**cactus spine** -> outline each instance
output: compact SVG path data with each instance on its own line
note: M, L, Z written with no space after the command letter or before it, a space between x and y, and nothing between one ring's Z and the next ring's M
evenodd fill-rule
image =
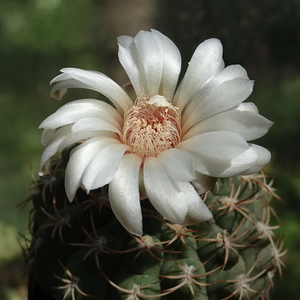
M274 232L280 225L270 225L271 216L277 217L271 205L271 200L278 197L265 175L238 176L226 179L220 179L211 191L201 196L214 215L212 220L195 225L186 227L171 223L160 216L146 199L142 201L144 228L144 234L141 238L130 234L121 226L110 209L107 194L107 187L91 191L88 195L79 188L74 202L70 203L65 195L64 180L64 173L70 149L62 151L62 155L52 162L50 174L42 177L35 183L34 191L29 199L33 204L30 225L32 240L25 251L27 258L30 277L29 290L29 299L53 299L62 300L69 299L126 300L149 299L173 300L180 299L215 300L240 299L268 299L269 292L273 285L273 277L277 272L281 277L283 264L282 257L285 253L283 241L275 236Z

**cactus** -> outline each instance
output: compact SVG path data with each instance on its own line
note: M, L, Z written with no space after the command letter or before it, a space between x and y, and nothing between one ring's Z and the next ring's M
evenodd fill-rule
M135 38L123 36L119 38L119 59L130 80L123 88L102 73L66 67L53 80L52 96L59 99L71 88L77 87L95 90L105 95L110 102L93 99L79 99L66 104L42 122L42 142L45 146L40 163L40 178L31 197L34 206L30 225L32 240L26 251L30 273L29 299L87 299L91 297L98 300L175 299L224 299L266 299L273 284L272 278L276 271L281 275L285 250L281 239L276 239L273 231L281 225L269 226L271 217L276 214L270 203L272 197L279 198L265 176L257 173L269 162L271 155L267 149L248 142L264 135L273 123L261 116L253 102L241 103L252 93L253 83L240 65L224 66L221 41L214 39L206 40L198 46L179 85L178 81L181 65L180 52L172 41L155 29L148 32L140 31Z
M185 226L173 223L161 217L148 200L141 201L144 221L144 235L140 237L128 233L110 210L106 186L86 194L81 188L77 191L76 200L70 203L65 193L64 182L64 173L70 150L66 148L61 156L52 162L50 174L43 176L36 182L34 191L30 198L33 204L30 226L32 241L26 252L30 274L29 299L95 299L99 300L178 299L218 300L223 299L268 299L268 294L273 285L273 277L277 271L281 276L283 264L282 257L285 253L281 239L275 237L274 231L281 225L270 225L270 219L275 212L271 205L271 200L278 197L264 174L258 174L220 179L214 187L202 197L213 213L213 219L195 225Z

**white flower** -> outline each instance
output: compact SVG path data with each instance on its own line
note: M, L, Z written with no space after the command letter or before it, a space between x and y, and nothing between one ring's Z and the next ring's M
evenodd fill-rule
M142 235L142 217L140 201L147 196L154 207L166 218L174 222L185 225L206 221L212 217L211 213L198 195L209 190L219 177L226 177L238 174L251 174L259 171L271 160L269 151L257 145L246 143L264 135L273 123L260 115L254 103L241 103L252 93L253 81L249 80L245 70L239 65L232 65L225 68L222 58L222 46L219 40L215 39L206 40L198 46L176 91L181 65L181 57L179 51L172 41L155 29L150 32L141 31L134 37L122 36L118 38L119 48L119 59L129 78L135 94L132 100L126 91L131 87L122 88L111 79L101 73L73 68L63 68L61 74L54 78L51 83L55 83L51 95L60 100L69 88L84 88L97 91L109 99L111 103L93 99L76 100L66 104L60 108L39 126L44 129L42 136L42 142L45 147L40 164L42 172L47 173L50 160L53 155L76 142L81 142L72 153L66 169L65 187L68 198L72 202L78 188L82 186L87 192L109 184L109 198L111 207L118 219L127 230L137 235Z

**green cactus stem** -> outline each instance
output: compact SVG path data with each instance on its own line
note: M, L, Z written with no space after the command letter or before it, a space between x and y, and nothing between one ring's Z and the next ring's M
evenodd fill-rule
M142 201L144 235L140 237L128 233L118 221L110 209L106 187L86 193L79 189L73 202L69 202L65 194L64 181L64 173L70 149L63 151L62 156L53 161L50 174L42 177L35 183L34 190L29 200L34 204L30 222L30 230L32 237L30 244L25 250L30 278L29 287L29 299L70 300L90 299L103 300L135 300L139 299L186 300L268 299L269 292L273 287L273 278L275 274L282 276L283 260L285 253L283 240L276 237L275 232L281 225L270 225L270 219L278 220L272 205L273 198L279 199L267 177L262 173L249 176L238 176L226 179L220 179L214 187L202 197L214 215L212 220L187 227L172 223L162 218L147 200Z

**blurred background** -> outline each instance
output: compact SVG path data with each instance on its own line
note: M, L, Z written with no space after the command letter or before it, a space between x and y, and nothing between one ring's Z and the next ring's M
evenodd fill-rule
M276 278L272 299L300 299L300 141L299 137L300 119L300 0L182 0L178 1L170 0L159 1L148 0L1 0L0 7L0 158L0 300L26 300L26 271L19 242L23 243L29 238L27 230L30 207L15 207L29 196L32 178L37 178L39 157L42 151L39 126L43 119L69 100L89 96L87 91L71 90L61 102L51 99L49 81L58 74L61 68L70 66L104 72L121 84L126 83L126 77L118 62L116 37L123 34L134 35L140 30L157 29L171 38L179 46L185 67L197 45L207 38L216 37L222 41L224 48L224 57L226 65L239 63L246 68L250 78L255 80L255 89L249 100L257 104L262 115L275 122L269 133L257 142L272 151L272 162L263 170L274 179L274 185L285 204L276 203L277 212L284 226L280 230L285 238L285 247L290 250L283 260L286 265L282 279ZM91 92L94 99L100 96Z

